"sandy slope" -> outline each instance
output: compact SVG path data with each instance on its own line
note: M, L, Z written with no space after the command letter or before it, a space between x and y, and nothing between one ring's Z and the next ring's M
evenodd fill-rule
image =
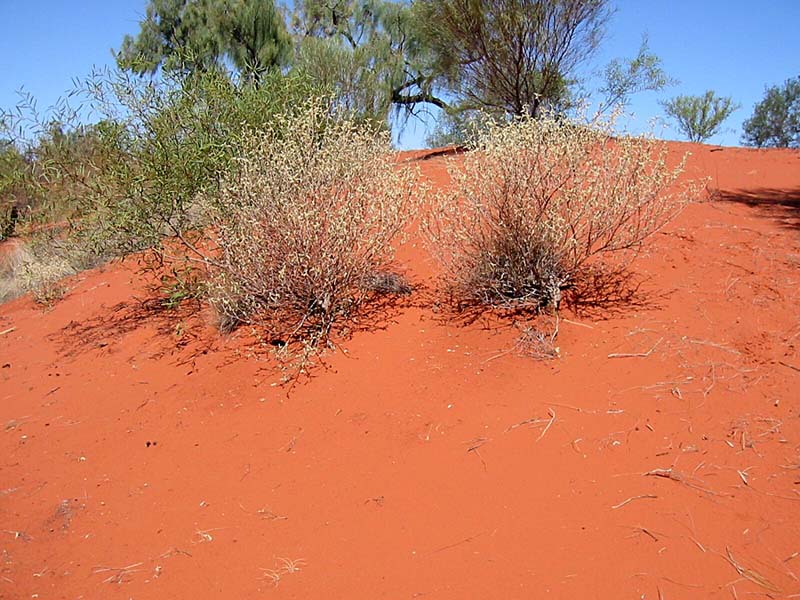
M82 275L64 301L45 312L24 298L0 307L0 594L0 598L598 598L785 598L800 591L800 153L675 145L676 153L691 148L690 175L707 174L722 192L716 202L692 205L656 238L634 268L647 279L637 305L602 314L567 316L560 329L561 360L540 363L508 352L515 339L511 329L446 322L422 299L395 311L381 329L356 334L313 379L286 396L268 354L238 334L223 340L213 330L205 313L166 315L141 309L144 290L129 264ZM402 254L411 276L423 281L432 268L422 249L409 246ZM439 185L446 180L444 157L418 161L423 174Z

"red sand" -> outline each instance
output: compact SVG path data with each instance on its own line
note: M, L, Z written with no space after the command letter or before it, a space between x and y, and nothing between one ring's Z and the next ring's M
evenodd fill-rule
M800 153L675 145L676 152L692 149L689 175L707 174L724 193L718 201L692 205L662 233L655 236L634 270L649 277L637 306L594 316L566 314L559 340L563 358L541 363L512 353L513 331L445 322L428 306L402 308L378 331L357 333L310 382L297 386L288 398L267 352L255 352L240 334L221 339L204 315L158 316L135 309L145 292L129 263L83 274L53 310L42 310L25 298L0 306L0 598L8 598L543 598L787 598L800 593L800 217ZM430 261L419 248L408 247L402 255L411 274L430 273ZM446 180L444 157L418 161L423 173L439 184ZM609 354L642 353L648 356L609 359Z

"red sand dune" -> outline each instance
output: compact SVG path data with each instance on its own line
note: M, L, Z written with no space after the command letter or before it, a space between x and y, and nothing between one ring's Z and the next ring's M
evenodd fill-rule
M651 242L633 270L648 278L637 305L594 315L565 314L559 339L561 359L542 363L512 353L514 330L478 322L467 327L445 320L422 301L395 311L382 329L359 333L287 397L269 353L249 343L243 332L224 338L215 332L206 313L165 315L139 308L146 291L129 263L82 274L64 300L45 311L25 297L0 307L0 598L455 598L790 598L800 591L800 153L675 145L675 152L692 151L688 176L708 175L722 192L715 201L693 204ZM425 252L411 244L401 256L413 278L424 279L433 269ZM444 157L420 159L422 174L440 185L447 180Z

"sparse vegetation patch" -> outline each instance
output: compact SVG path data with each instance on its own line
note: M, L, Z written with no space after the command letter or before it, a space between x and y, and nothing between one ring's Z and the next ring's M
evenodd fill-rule
M666 145L645 136L612 136L613 119L581 123L551 114L535 119L525 115L505 124L489 123L461 164L451 163L452 188L440 193L424 228L431 250L442 266L444 287L457 306L496 306L535 309L557 308L565 296L596 280L600 271L604 280L623 273L643 241L676 214L689 194L687 189L670 189L683 168L682 162L672 168L666 164Z
M229 330L242 323L262 323L276 337L285 341L299 334L326 337L335 323L350 318L371 298L411 291L406 282L392 270L393 246L412 212L416 178L410 169L396 167L388 134L348 119L337 119L326 102L311 100L299 108L277 117L273 126L249 136L237 171L224 182L209 212L219 252L203 259L211 272L210 299L220 316L221 328Z

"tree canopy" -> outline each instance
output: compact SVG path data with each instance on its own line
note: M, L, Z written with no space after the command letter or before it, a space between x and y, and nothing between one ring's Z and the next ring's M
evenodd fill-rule
M800 77L786 80L782 86L772 86L766 89L764 99L756 105L752 117L744 122L743 127L744 132L742 140L745 145L760 147L785 147L800 148Z
M604 26L610 14L607 0L418 0L415 4L419 22L435 60L435 67L444 77L450 92L454 94L465 108L504 112L516 115L528 114L536 116L542 108L564 108L570 101L570 86L574 79L576 68L593 55L604 33Z
M678 96L668 101L661 103L667 115L675 120L681 132L692 142L703 142L718 133L723 122L729 117L731 113L739 108L730 98L717 96L712 90L707 90L703 96Z
M335 92L343 106L361 116L384 119L393 108L411 114L427 103L443 109L447 104L436 92L436 78L431 66L430 54L422 38L409 2L384 0L297 0L291 20L291 27L296 49L294 67Z
M410 116L432 108L442 109L453 125L468 120L455 114L474 115L480 110L500 119L510 115L537 115L544 109L564 112L584 99L577 85L604 35L606 23L611 13L610 0L295 0L280 10L273 0L150 0L138 36L126 36L117 57L121 67L142 74L178 69L187 71L229 68L250 80L259 80L267 70L298 71L335 97L338 106L353 116L386 123L392 113ZM611 61L604 73L602 110L624 102L633 92L662 89L671 82L645 40L634 59Z
M223 67L226 60L246 78L259 79L266 71L286 64L291 52L291 45L283 18L272 0L150 0L137 37L126 36L118 53L118 65L141 74L154 73L161 69L204 70Z

